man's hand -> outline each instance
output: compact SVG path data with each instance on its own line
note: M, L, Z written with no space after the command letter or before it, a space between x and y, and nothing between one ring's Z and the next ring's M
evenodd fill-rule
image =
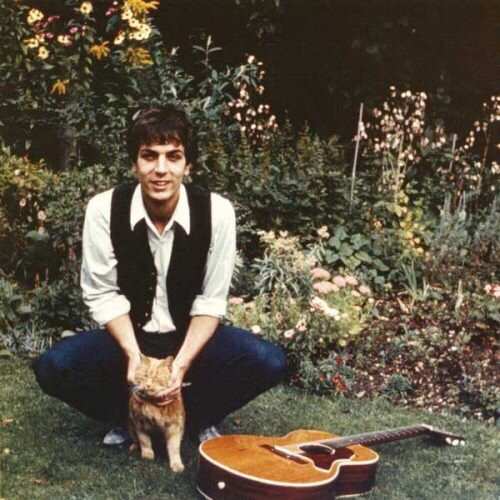
M183 381L186 370L185 368L181 367L174 361L169 381L166 390L159 392L157 396L159 401L156 404L159 406L164 406L169 404L175 400L179 398L183 385Z
M135 374L141 363L141 359L139 351L130 354L127 358L127 384L131 385L135 384Z

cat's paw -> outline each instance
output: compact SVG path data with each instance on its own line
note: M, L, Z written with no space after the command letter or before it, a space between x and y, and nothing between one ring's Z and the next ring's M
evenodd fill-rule
M155 457L154 452L152 449L141 449L141 456L143 459L150 460L154 460Z
M177 462L172 462L170 465L171 470L175 473L179 473L183 472L185 468L184 467L183 463L180 461L175 461Z

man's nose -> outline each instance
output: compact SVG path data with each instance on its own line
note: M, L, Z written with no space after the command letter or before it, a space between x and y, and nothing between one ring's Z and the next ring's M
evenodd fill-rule
M164 156L160 155L157 160L157 163L155 168L157 173L163 174L168 172L168 165L167 158Z

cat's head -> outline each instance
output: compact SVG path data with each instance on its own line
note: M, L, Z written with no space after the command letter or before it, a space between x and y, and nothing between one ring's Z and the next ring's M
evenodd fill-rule
M148 357L141 354L141 363L136 372L135 381L135 385L132 392L143 399L154 399L156 395L167 387L171 373L173 358L171 355L165 359L160 359Z

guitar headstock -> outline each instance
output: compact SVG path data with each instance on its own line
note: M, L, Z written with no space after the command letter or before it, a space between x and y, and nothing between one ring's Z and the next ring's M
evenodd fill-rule
M433 427L425 424L421 425L426 428L426 432L429 437L437 444L456 446L465 446L465 438Z

